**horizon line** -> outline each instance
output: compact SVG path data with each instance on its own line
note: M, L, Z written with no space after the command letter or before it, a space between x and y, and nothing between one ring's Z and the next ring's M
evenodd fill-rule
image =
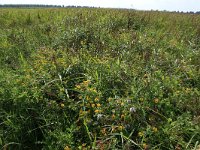
M140 11L153 11L168 12L179 12L183 13L181 12L188 13L196 13L200 12L200 11L182 11L170 10L166 10L150 9L139 9L127 7L121 8L123 7L107 7L97 6L77 5L72 5L56 4L20 4L14 3L16 4L0 4L0 6L6 6L11 5L9 6L14 5L12 6L16 5L14 6L20 5L24 5L24 6L28 5L32 6L30 5L34 6L35 5L39 5L43 6L41 5L48 6L56 7L60 8L59 7L63 8L72 7L78 7L78 8L82 7L85 8L83 7L88 8L100 8L115 9L128 9Z

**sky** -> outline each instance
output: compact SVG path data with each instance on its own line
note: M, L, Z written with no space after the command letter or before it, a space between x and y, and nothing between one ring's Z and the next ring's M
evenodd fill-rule
M200 11L200 0L41 0L0 0L0 4L45 4L62 5L69 6L67 5L84 6L92 6L99 7L118 8L131 8L141 10L159 10L178 11Z

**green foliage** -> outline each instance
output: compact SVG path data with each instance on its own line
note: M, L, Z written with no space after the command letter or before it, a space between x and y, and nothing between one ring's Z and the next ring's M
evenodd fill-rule
M0 92L0 144L3 149L84 149L165 149L197 149L200 141L200 70L199 63L200 49L198 24L200 20L199 15L165 13L161 12L146 12L126 10L102 9L57 9L0 9L0 16Z

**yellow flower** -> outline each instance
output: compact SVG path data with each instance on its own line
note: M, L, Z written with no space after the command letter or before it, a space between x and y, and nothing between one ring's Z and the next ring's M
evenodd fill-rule
M118 130L121 131L125 128L122 126L118 126Z
M113 119L115 119L115 115L113 113L112 118Z
M83 41L81 41L81 45L84 45L86 43Z
M186 88L185 90L187 94L189 93L191 89L190 88Z
M159 130L155 127L154 127L151 129L155 132L157 132Z
M72 150L67 146L63 149L66 150Z
M124 103L122 101L121 106L124 106Z
M100 110L96 110L93 112L97 113L102 112Z
M144 102L144 98L143 98L138 99L142 102L143 100Z
M62 102L60 105L63 109L65 106Z
M149 146L145 143L143 143L142 146L144 149L147 149L148 147Z
M89 91L96 93L97 93L96 89L91 88Z
M76 89L80 89L82 87L80 85L76 85Z
M86 100L88 100L89 102L90 98L89 96L88 96L86 96Z
M125 115L122 114L121 117L121 119L124 119Z
M91 105L94 109L95 105L95 104L91 104Z
M138 135L140 137L144 136L144 133L143 132L139 132Z
M100 107L102 105L98 103L97 105L96 103L97 107Z
M100 100L99 99L97 96L94 101L96 102Z
M87 81L83 81L83 85L86 86L88 86L90 82L90 80L85 80Z
M159 101L159 99L157 97L155 100L154 98L154 103L156 103L156 105Z

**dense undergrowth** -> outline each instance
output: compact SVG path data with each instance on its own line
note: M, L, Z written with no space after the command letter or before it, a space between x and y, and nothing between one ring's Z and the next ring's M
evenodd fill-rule
M86 149L126 149L163 150L174 149L178 150L185 149L197 149L200 141L200 69L199 65L200 49L200 15L181 14L158 12L146 12L126 10L98 9L0 9L0 109L0 144L4 150L9 149L48 149L52 150Z

